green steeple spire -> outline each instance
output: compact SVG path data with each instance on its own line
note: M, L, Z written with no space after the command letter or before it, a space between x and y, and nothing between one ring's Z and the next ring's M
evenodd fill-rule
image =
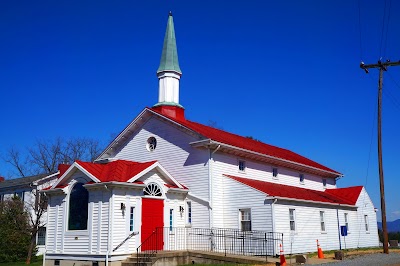
M172 13L170 11L169 16L163 46L162 54L159 67L157 71L157 73L159 73L165 71L174 71L180 73L178 74L182 74L181 70L179 66L177 50L175 34L173 19Z

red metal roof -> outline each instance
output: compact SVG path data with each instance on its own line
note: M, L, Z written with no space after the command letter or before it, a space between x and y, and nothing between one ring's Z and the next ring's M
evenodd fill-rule
M67 164L59 164L58 167L59 172L60 172L58 176L59 177L60 177L68 170L71 165Z
M354 205L355 205L357 201L362 190L363 186L356 186L352 187L342 188L333 189L329 189L325 190L325 192L336 196L337 197L346 199Z
M76 161L77 164L81 166L87 171L98 179L102 182L111 182L109 181L125 182L157 162L156 161L146 162L142 163L130 161L122 160L116 160L118 161L113 161L105 164L95 163L88 162Z
M332 172L341 175L341 173L327 167L309 159L293 152L289 150L281 148L248 138L231 133L218 129L198 123L190 121L186 119L178 119L168 116L161 114L159 110L154 108L149 109L158 114L172 120L177 123L190 129L205 137L213 140L219 142L240 148L278 158L301 164L322 170Z
M293 199L300 200L312 201L316 202L338 204L355 205L356 199L354 200L355 197L358 198L357 191L362 191L358 189L360 187L340 189L329 189L324 191L320 191L279 184L263 181L256 180L245 178L238 177L230 175L224 175L236 181L251 187L270 196L280 197ZM348 197L346 190L351 194ZM336 194L337 190L340 190ZM335 191L333 194L332 191Z

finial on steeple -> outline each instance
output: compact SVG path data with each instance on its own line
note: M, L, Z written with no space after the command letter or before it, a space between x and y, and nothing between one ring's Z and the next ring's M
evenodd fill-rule
M169 11L169 16L172 16L172 11Z

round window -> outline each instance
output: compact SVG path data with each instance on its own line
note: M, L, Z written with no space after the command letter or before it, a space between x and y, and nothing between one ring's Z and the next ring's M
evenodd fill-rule
M146 147L148 151L153 151L155 150L157 145L157 141L156 138L152 137L148 138Z

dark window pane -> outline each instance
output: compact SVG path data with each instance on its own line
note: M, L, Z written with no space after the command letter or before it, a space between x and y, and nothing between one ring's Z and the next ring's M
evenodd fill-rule
M70 195L69 206L69 215L68 230L87 230L88 208L88 202L89 196L88 191L84 188L82 183L77 183L73 188Z

